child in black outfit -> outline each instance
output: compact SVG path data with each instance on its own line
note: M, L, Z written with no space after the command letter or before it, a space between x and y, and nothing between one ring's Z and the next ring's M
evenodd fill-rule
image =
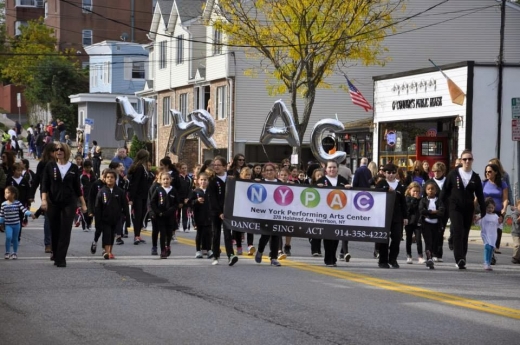
M150 205L152 212L152 218L155 218L160 235L161 259L166 259L171 253L170 243L171 243L173 229L177 229L178 225L176 219L176 212L178 209L180 203L175 189L171 185L171 177L169 173L165 172L161 172L159 175L159 180L162 185L154 190L150 201Z
M209 181L208 175L204 172L198 174L197 179L198 188L191 192L190 200L195 219L197 225L196 244L196 253L195 258L203 258L204 255L208 255L208 259L212 257L211 247L212 225L210 211L209 199L207 193L207 189Z
M105 186L98 192L95 203L95 213L96 229L100 228L103 234L103 240L105 251L103 255L104 259L113 259L115 258L112 252L116 230L122 227L122 220L124 219L125 209L128 209L128 203L124 191L116 186L117 171L113 170L109 170L105 172Z
M91 218L94 216L95 204L98 192L105 186L104 178L106 173L109 169L104 169L101 174L101 177L97 181L93 183L90 190L88 199L89 201L87 204L87 212ZM100 226L96 222L95 226L95 230L94 241L92 242L90 250L92 254L95 254L97 249L97 242L101 236L102 230ZM105 245L104 240L102 238L102 242L103 248Z
M88 206L89 202L90 195L90 191L96 180L95 174L93 172L93 166L92 161L86 159L83 163L83 167L80 179L83 195ZM86 214L85 212L81 221L83 231L89 231L92 223L92 218L89 214L88 209Z
M422 232L425 244L426 254L427 258L426 265L429 269L434 269L434 262L432 258L432 248L433 237L439 230L440 232L441 220L444 214L444 207L442 201L436 196L438 192L437 185L434 181L428 181L425 186L426 196L422 198L419 204L419 213L424 217L422 221Z
M416 182L411 182L405 192L407 209L408 223L405 227L406 238L406 242L407 264L413 264L412 253L411 249L413 236L414 234L416 240L418 256L418 264L424 264L421 231L421 224L420 220L421 216L419 212L419 207L421 186Z

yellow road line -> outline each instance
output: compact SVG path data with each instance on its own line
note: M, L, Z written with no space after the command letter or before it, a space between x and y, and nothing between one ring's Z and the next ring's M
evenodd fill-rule
M520 310L506 307L490 303L449 294L405 284L399 283L362 274L339 270L337 268L319 267L292 260L284 260L282 265L302 270L354 282L408 295L431 300L455 306L487 313L520 320ZM195 241L177 236L177 241L182 244L191 246L195 246ZM243 256L240 258L253 259L253 257ZM225 253L225 248L221 246L221 250ZM144 235L150 236L148 233Z

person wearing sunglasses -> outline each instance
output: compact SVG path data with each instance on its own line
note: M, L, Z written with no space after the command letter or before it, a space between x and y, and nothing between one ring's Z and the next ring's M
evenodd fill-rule
M441 192L440 198L445 205L449 205L449 214L451 222L450 228L453 234L453 244L454 256L457 268L462 269L466 269L466 258L470 228L473 223L475 207L474 201L476 196L480 209L481 217L485 216L486 210L483 191L482 182L479 176L472 170L473 158L473 153L469 150L464 150L461 155L461 159L462 167L452 170L447 177Z
M391 267L397 269L400 267L397 261L403 229L403 226L408 225L406 200L405 195L405 186L396 178L398 167L391 163L384 165L385 178L376 184L376 189L382 189L388 191L395 191L396 195L394 205L387 205L387 207L393 207L392 219L388 242L379 244L379 261L378 266L381 268L389 268Z
M55 161L50 161L44 168L41 186L41 208L46 211L51 231L51 238L52 254L51 259L57 267L66 267L66 256L70 242L72 226L76 210L78 199L81 205L81 209L83 213L87 213L87 207L81 190L79 170L77 166L69 161L70 157L71 151L68 145L64 143L58 143L55 147Z
M241 169L246 166L245 157L244 155L239 153L240 154L236 154L233 158L232 163L227 173L228 176L233 176L233 177L238 179L239 178Z
M483 182L483 193L485 199L491 197L494 201L495 205L494 212L500 217L504 218L506 214L508 204L509 204L508 186L501 173L499 166L491 163L485 167L485 178ZM494 253L501 254L500 250L500 246L502 234L502 221L500 225L497 229L497 236ZM494 264L495 260L492 259L491 263Z

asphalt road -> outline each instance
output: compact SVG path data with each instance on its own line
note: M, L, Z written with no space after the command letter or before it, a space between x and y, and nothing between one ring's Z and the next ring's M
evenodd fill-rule
M293 344L396 344L400 343L473 344L516 342L520 333L520 302L518 291L520 266L510 264L511 248L505 248L493 273L482 270L482 245L470 245L467 271L456 270L449 250L444 263L437 263L433 272L416 263L408 265L401 259L401 269L378 269L376 260L372 258L372 244L351 242L352 259L349 264L342 262L335 268L325 267L321 258L310 257L310 245L306 239L293 239L293 256L282 262L284 267L271 267L267 263L257 264L249 257L242 256L233 268L224 264L212 267L210 259L194 259L194 232L179 234L179 243L174 244L171 258L164 260L150 256L151 243L133 246L130 241L114 249L116 260L103 260L100 254L92 255L89 250L93 235L74 227L66 268L55 268L43 248L43 221L39 219L30 223L23 231L18 260L0 260L0 344L205 344L261 344L270 343ZM145 232L145 239L150 240L150 232Z

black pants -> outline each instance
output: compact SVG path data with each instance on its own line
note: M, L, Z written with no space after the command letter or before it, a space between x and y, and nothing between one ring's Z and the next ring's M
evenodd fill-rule
M112 224L102 223L98 225L102 230L103 237L103 246L108 245L113 247L115 235L117 231L117 229L121 227L121 223L119 220L116 224Z
M134 200L132 205L133 215L134 236L140 236L141 228L142 230L144 218L147 212L147 210L146 199L142 199L138 198L139 199Z
M398 257L403 225L402 222L392 222L389 237L388 242L379 244L379 263L391 263L396 262Z
M179 208L176 215L177 215L177 224L181 225L181 215L182 217L182 222L183 230L186 231L186 229L189 229L189 221L188 214L189 206L185 204L181 207L183 208Z
M336 256L337 248L339 244L339 240L333 240L325 239L323 240L324 248L324 262L326 265L330 265L335 264L337 260Z
M165 248L170 246L173 233L174 222L171 221L170 217L160 217L156 219L156 224L159 231L160 237L160 244L161 252L163 252L167 249Z
M211 249L211 241L212 229L211 225L198 225L197 230L195 241L196 243L196 251L207 250Z
M322 240L317 238L312 238L310 242L311 242L311 254L312 254L316 253L321 254L321 244Z
M93 170L97 177L98 178L100 178L101 175L100 170L101 163L101 159L97 158L98 157L93 157L92 160Z
M88 212L84 213L83 214L83 218L81 221L83 231L85 228L90 229L90 228L92 224L93 217L89 216Z
M437 232L433 237L433 256L438 258L442 258L443 256L443 247L444 235L447 224L449 218L449 214L448 210L445 210L445 212L444 216L441 221L440 227L439 227ZM451 231L450 229L450 233L451 235Z
M258 253L263 253L267 244L270 239L270 251L269 255L270 259L277 259L278 255L280 238L277 236L261 235L259 242L258 249Z
M156 218L152 218L151 220L152 228L152 247L157 247L159 234L159 229L157 223Z
M96 242L97 243L102 234L102 230L103 230L101 226L98 226L96 223L95 228L94 242ZM104 248L105 244L103 238L102 239L102 245Z
M341 254L345 254L349 253L348 245L349 241L343 240L342 239L342 244L340 252Z
M415 234L417 248L417 252L419 256L422 256L423 254L422 239L422 235L421 237L422 232L421 228L416 225L406 225L405 227L406 239L405 244L406 252L407 256L411 257L412 255L412 248L411 250L412 244L413 234Z
M220 257L220 241L222 230L222 219L218 216L212 217L213 239L212 250L214 254L214 258L217 259ZM231 230L224 228L224 242L226 250L227 257L230 258L234 253L232 242Z
M470 230L473 221L474 211L474 207L468 207L462 210L458 210L450 209L450 213L451 227L453 234L453 242L454 254L455 262L457 263L462 259L466 260L466 256L468 247L468 242Z
M440 224L438 223L432 224L434 223L429 223L425 220L422 224L422 231L425 244L425 250L426 256L428 260L432 258L433 248L433 241L434 235L440 232Z
M65 263L67 253L70 242L72 226L76 210L76 201L69 204L61 204L59 205L48 202L48 209L46 213L49 223L51 231L51 243L55 263Z

